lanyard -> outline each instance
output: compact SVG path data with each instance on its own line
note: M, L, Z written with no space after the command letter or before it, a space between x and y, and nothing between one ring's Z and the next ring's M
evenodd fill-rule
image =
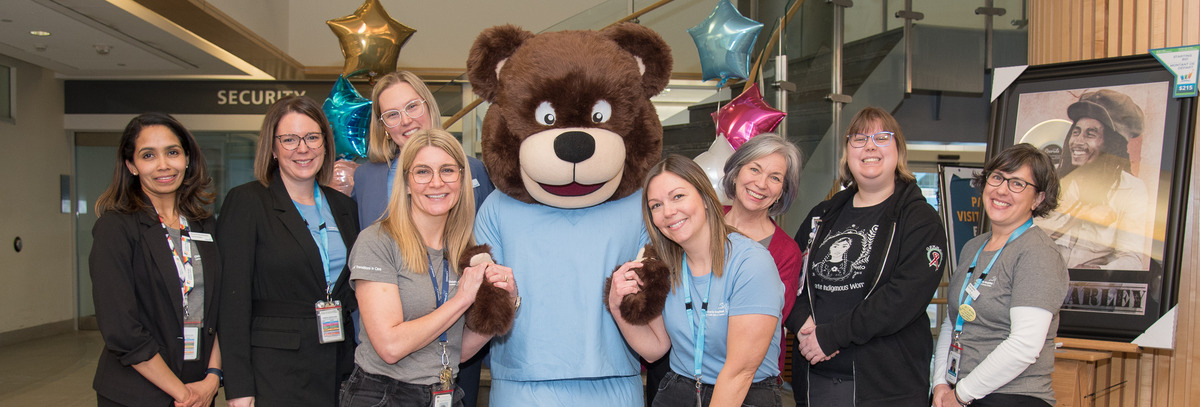
M690 325L693 331L693 337L695 341L694 348L694 375L697 388L700 386L702 374L702 366L703 354L705 346L705 335L707 311L712 284L712 275L711 270L708 276L708 282L705 295L702 300L702 304L700 308L700 318L696 318L691 292L692 290L690 269L687 264L687 257L685 252L682 259L683 271L684 298L686 313L688 317Z
M185 319L190 313L188 307L188 295L195 285L190 234L190 229L185 217L180 215L179 219L180 225L180 234L181 246L178 250L170 237L167 226L161 216L159 216L160 223L164 229L165 236L169 247L172 253L173 259L177 269L177 274L180 280L182 296L182 303Z
M326 289L327 299L329 299L335 282L331 277L330 262L328 250L329 242L327 225L321 209L323 203L320 190L320 186L314 182L314 202L317 214L317 221L319 222L316 232L319 238L314 242L317 244L322 262L325 279L327 285ZM306 226L308 226L311 234L313 231L307 219L305 219ZM300 203L293 201L299 210Z
M988 275L992 267L1006 246L1022 234L1033 225L1032 217L1012 233L1004 244L995 254L991 259L986 267L972 285L976 291ZM977 252L972 261L960 291L959 300L960 304L965 305L971 305L973 299L970 295L966 295L967 287L971 280L971 275L975 269L979 257L986 246L985 243ZM956 336L962 332L964 325L964 320L960 312L956 320L954 330Z
M448 262L443 256L443 276L440 290L435 274L434 267L431 256L426 255L429 260L429 275L434 289L436 309L444 304L448 297L449 287L449 273ZM439 337L439 341L444 344L448 341L447 336L447 331L443 331Z

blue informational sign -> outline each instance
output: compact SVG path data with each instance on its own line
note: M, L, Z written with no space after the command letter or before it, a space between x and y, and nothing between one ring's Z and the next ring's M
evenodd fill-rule
M952 250L950 258L953 264L957 264L957 256L961 251L966 242L979 234L983 214L980 191L973 185L973 178L976 173L981 172L981 168L975 167L940 165L939 170L939 179L940 189L939 198L942 204L938 207L943 216L947 231L947 237Z

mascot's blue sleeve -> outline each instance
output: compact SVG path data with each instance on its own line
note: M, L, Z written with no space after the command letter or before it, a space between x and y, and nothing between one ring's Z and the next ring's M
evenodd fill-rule
M560 380L571 381L637 376L640 366L603 304L603 287L606 279L616 267L635 258L639 250L648 238L641 219L639 191L625 198L582 209L563 209L520 202L502 193L494 193L486 200L477 217L475 230L477 242L491 244L496 261L512 268L523 302L510 333L492 340L492 379L519 382ZM517 405L516 400L502 400L502 405ZM621 400L615 405L625 405L626 400ZM631 391L640 395L640 387Z

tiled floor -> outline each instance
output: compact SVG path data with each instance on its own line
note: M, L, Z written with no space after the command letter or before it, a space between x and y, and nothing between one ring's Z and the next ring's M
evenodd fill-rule
M95 392L90 388L98 357L103 345L98 331L81 331L22 343L0 348L0 407L23 406L91 407L96 405ZM487 407L487 382L488 374L485 369L484 376L485 381L478 407ZM783 397L785 406L792 405L792 392L785 390ZM223 394L217 394L217 406L226 407Z

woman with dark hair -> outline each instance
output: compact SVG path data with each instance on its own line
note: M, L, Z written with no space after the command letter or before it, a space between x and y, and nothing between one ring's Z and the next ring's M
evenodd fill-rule
M205 206L214 200L204 157L193 136L173 117L160 113L148 113L135 117L125 129L120 141L112 182L96 202L95 211L100 215L93 228L93 245L89 259L97 321L105 344L93 383L99 406L211 406L221 380L221 354L215 329L221 278L221 260L212 236L216 223Z
M293 96L280 99L266 111L255 156L255 180L232 189L225 199L219 221L217 240L222 250L227 277L221 305L223 318L220 322L226 362L226 396L231 407L254 405L336 406L338 387L353 369L354 329L349 326L349 314L358 307L348 283L347 255L358 233L357 207L351 199L328 187L335 155L329 125L319 104L306 97Z
M808 250L803 281L786 326L798 335L799 351L792 378L798 405L851 406L928 406L929 363L933 341L926 309L943 275L946 237L938 214L926 201L907 166L906 143L897 121L887 112L871 106L857 113L849 123L840 160L839 181L845 189L815 207L801 224L795 240Z
M670 271L671 288L662 314L645 325L634 325L624 319L619 310L626 295L641 292L642 282L633 269L644 266L640 261L628 262L614 271L607 301L609 310L629 345L647 361L653 362L670 352L670 372L664 377L653 402L653 406L781 406L778 357L781 335L780 317L784 292L771 256L761 244L746 237L725 223L720 203L704 171L693 160L677 155L669 155L649 170L643 185L643 218L653 246Z
M991 230L966 242L950 280L949 311L937 341L933 383L935 407L980 406L1052 406L1055 402L1051 376L1054 366L1054 343L1059 321L1058 311L1068 290L1068 270L1049 236L1033 224L1033 218L1045 216L1058 205L1059 181L1049 157L1030 144L1019 144L1005 150L987 162L974 181L982 193L983 209L990 222Z
M1062 205L1058 212L1038 222L1059 246L1068 267L1117 270L1145 270L1149 269L1150 225L1146 209L1148 192L1144 182L1131 173L1131 162L1128 148L1129 140L1141 136L1145 115L1128 95L1109 89L1102 89L1082 94L1079 101L1068 106L1068 116L1074 121L1066 138L1062 163L1057 172L1063 185Z

